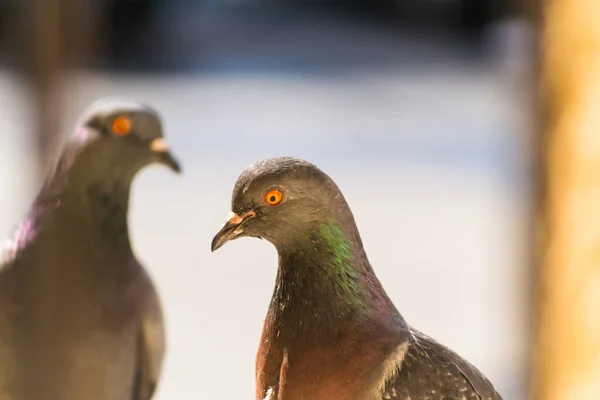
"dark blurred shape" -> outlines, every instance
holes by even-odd
[[[511,0],[449,0],[445,1],[425,0],[377,0],[373,1],[363,0],[290,0],[276,3],[281,4],[290,4],[315,7],[333,7],[339,12],[353,12],[366,17],[371,16],[377,16],[387,19],[396,19],[397,23],[415,23],[424,28],[430,27],[449,26],[470,33],[480,34],[484,27],[495,20],[503,17],[512,10]]]
[[[319,33],[324,23],[328,26],[345,25],[361,31],[361,27],[375,27],[393,36],[399,31],[435,35],[439,38],[449,35],[462,35],[477,42],[482,39],[487,25],[513,14],[512,0],[451,0],[447,1],[419,0],[404,1],[384,0],[371,1],[361,0],[321,0],[254,1],[234,2],[174,0],[84,0],[80,1],[64,0],[60,10],[61,18],[61,48],[67,66],[136,70],[171,69],[186,69],[202,67],[203,50],[207,47],[226,49],[232,41],[250,41],[252,45],[268,46],[277,40],[278,33],[294,29],[311,30],[312,35]],[[25,16],[26,4],[11,0],[2,0],[0,4],[1,40],[1,60],[10,60],[11,51],[20,48],[11,44],[18,42],[10,23],[17,16],[23,16],[25,28],[33,23],[31,16]],[[100,41],[90,42],[91,32],[98,32]],[[255,35],[262,31],[269,31],[267,38]],[[216,26],[223,32],[219,35],[213,35]],[[327,29],[321,33],[327,35]]]
[[[370,15],[389,16],[399,15],[401,9],[397,1],[393,0],[375,0],[371,1],[367,0],[290,0],[286,1],[278,1],[266,2],[271,5],[276,4],[280,6],[284,5],[292,6],[328,8],[340,12],[346,12],[359,13],[366,17]]]
[[[508,0],[461,0],[459,10],[460,10],[459,19],[460,25],[466,32],[473,33],[473,32],[477,33],[496,18],[503,16],[506,7],[507,7]]]
[[[6,64],[11,63],[11,57],[14,53],[14,49],[17,47],[18,29],[18,19],[24,7],[15,0],[0,0],[0,61]]]
[[[112,59],[128,58],[132,55],[143,58],[152,58],[152,52],[156,49],[155,36],[159,8],[161,0],[105,0],[102,6],[105,17],[101,30],[105,33],[104,39]]]

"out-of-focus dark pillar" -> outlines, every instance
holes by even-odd
[[[34,108],[30,113],[35,119],[35,139],[38,173],[43,178],[55,155],[54,151],[60,136],[58,130],[62,110],[61,91],[69,89],[68,84],[62,80],[65,67],[88,65],[90,61],[97,61],[101,46],[97,32],[102,22],[100,9],[96,10],[89,8],[94,2],[86,0],[30,0],[24,3],[20,20],[20,43],[19,66],[26,76],[34,97]]]
[[[56,139],[60,113],[60,100],[56,89],[61,70],[63,58],[60,27],[61,23],[60,13],[62,0],[31,0],[26,3],[27,7],[23,14],[21,30],[24,40],[24,50],[21,62],[31,87],[34,98],[34,109],[31,114],[35,119],[35,139],[38,177],[43,177],[50,163],[51,151],[51,145]]]
[[[19,65],[26,78],[32,98],[30,114],[33,119],[32,143],[35,147],[31,153],[31,161],[36,172],[38,183],[43,179],[52,162],[53,148],[58,138],[58,132],[61,100],[58,95],[58,87],[63,61],[63,41],[61,27],[61,12],[62,0],[30,0],[25,3],[20,15],[20,43]],[[43,282],[53,282],[53,277],[43,268],[30,275],[30,271],[24,271],[16,277],[16,287],[22,309],[19,321],[19,351],[21,355],[17,367],[17,398],[31,400],[44,398],[48,386],[39,372],[43,357],[33,344],[41,340],[51,340],[48,329],[54,311],[53,306],[56,290]],[[49,400],[57,400],[50,393]],[[44,259],[41,254],[38,259]]]
[[[63,80],[65,67],[76,64],[81,65],[92,52],[93,35],[96,22],[85,7],[94,2],[79,0],[30,0],[21,4],[19,24],[19,45],[18,64],[28,83],[33,100],[29,115],[34,119],[33,143],[35,147],[31,154],[31,160],[38,175],[38,183],[43,179],[54,162],[57,144],[61,139],[59,132],[60,120],[63,113],[63,100],[61,94],[69,90],[69,83]],[[50,376],[51,365],[43,365],[46,359],[35,344],[45,340],[61,341],[62,333],[59,327],[54,327],[54,317],[57,312],[54,299],[64,285],[69,286],[68,277],[60,282],[50,272],[52,268],[38,268],[32,276],[27,275],[31,270],[19,274],[17,281],[17,290],[22,299],[21,328],[21,342],[23,353],[18,370],[17,398],[23,400],[61,400],[60,384]],[[57,246],[48,243],[47,251],[64,251]],[[44,254],[36,254],[34,262],[43,264]]]
[[[545,0],[543,11],[543,28],[541,46],[541,96],[540,175],[543,183],[538,224],[539,260],[536,309],[537,322],[534,345],[533,400],[600,399],[600,56],[600,2],[596,0]]]

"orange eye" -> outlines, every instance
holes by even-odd
[[[274,206],[279,204],[282,200],[283,196],[282,192],[276,189],[271,189],[273,190],[268,191],[265,196],[265,200],[269,205]]]
[[[126,117],[120,116],[115,119],[112,124],[112,130],[115,135],[120,136],[124,136],[130,133],[131,129],[132,123],[130,119]]]

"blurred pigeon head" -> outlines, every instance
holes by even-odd
[[[162,125],[159,114],[149,106],[133,100],[126,99],[106,98],[93,103],[85,112],[78,123],[75,135],[70,140],[61,157],[62,169],[70,169],[76,166],[75,170],[80,171],[86,175],[107,178],[132,178],[142,167],[155,163],[163,164],[177,172],[181,171],[180,164],[172,154],[163,133]]]

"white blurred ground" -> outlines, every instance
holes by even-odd
[[[434,67],[397,73],[380,71],[331,76],[282,74],[204,74],[176,76],[123,76],[79,75],[65,81],[66,106],[65,133],[88,102],[105,95],[125,95],[145,100],[162,112],[170,144],[183,163],[185,175],[178,177],[159,167],[148,168],[135,182],[130,222],[135,251],[148,267],[162,296],[168,327],[168,353],[157,400],[188,400],[204,398],[251,399],[254,391],[254,357],[276,270],[276,251],[265,241],[247,239],[236,241],[211,255],[208,244],[229,210],[230,192],[238,173],[251,162],[270,156],[295,155],[316,163],[338,182],[353,210],[372,264],[393,300],[410,323],[459,352],[485,372],[508,400],[525,399],[527,294],[527,184],[523,160],[525,136],[520,111],[523,107],[511,80],[484,68],[445,67],[442,72]],[[26,134],[32,123],[23,89],[9,72],[0,74],[0,189],[4,195],[0,208],[0,232],[8,232],[23,215],[36,190],[31,177]]]

